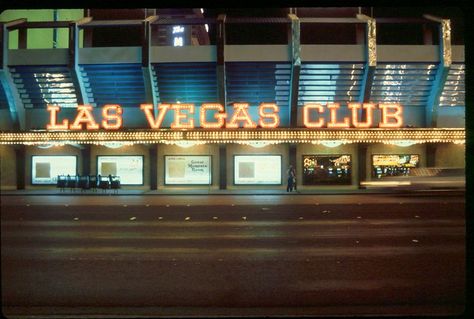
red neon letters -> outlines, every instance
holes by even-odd
[[[254,128],[258,126],[264,128],[276,128],[280,125],[279,107],[274,103],[261,103],[258,109],[258,121],[253,121],[248,103],[234,103],[231,108],[232,113],[225,113],[226,109],[221,104],[215,103],[203,103],[199,109],[199,126],[206,129],[233,128]],[[376,109],[376,105],[372,103],[348,103],[347,108],[351,116],[343,116],[340,103],[329,103],[325,106],[316,103],[304,105],[302,112],[303,123],[306,128],[366,128],[373,127],[374,113]],[[118,104],[106,104],[102,109],[102,121],[96,122],[93,112],[93,107],[89,105],[78,105],[76,116],[70,125],[68,118],[59,120],[58,115],[61,110],[59,106],[48,105],[47,110],[50,114],[50,120],[46,127],[49,130],[96,130],[101,127],[107,130],[117,130],[121,128],[123,123],[123,109]],[[153,104],[141,104],[140,106],[151,129],[162,129],[163,120],[168,112],[173,112],[174,120],[171,124],[171,129],[192,129],[196,127],[194,118],[196,110],[194,104],[159,104],[155,113]],[[382,103],[377,106],[380,113],[380,121],[377,127],[384,128],[397,128],[403,126],[402,106],[394,103]]]

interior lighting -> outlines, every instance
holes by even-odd
[[[268,146],[268,145],[277,144],[281,143],[283,141],[239,141],[236,143],[241,144],[248,145],[255,148],[262,148]]]
[[[128,146],[134,144],[131,142],[105,142],[100,145],[102,145],[108,148],[117,149],[127,145]]]
[[[420,142],[418,142],[413,140],[394,140],[392,141],[386,141],[383,143],[387,144],[391,144],[402,147],[408,147],[416,144]]]
[[[193,147],[193,146],[205,144],[205,142],[203,141],[179,141],[172,143],[173,144],[183,148],[186,148]]]
[[[341,140],[322,140],[324,141],[314,142],[314,141],[311,143],[316,144],[320,144],[325,146],[328,147],[332,148],[340,146],[349,142]]]

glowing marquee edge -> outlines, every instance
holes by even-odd
[[[21,144],[26,145],[40,145],[53,144],[57,146],[68,144],[86,144],[101,145],[118,142],[128,145],[139,144],[175,144],[183,142],[212,143],[233,143],[259,141],[267,141],[273,144],[284,143],[314,143],[319,144],[325,141],[343,141],[347,143],[387,143],[407,140],[416,143],[446,143],[465,144],[466,133],[464,128],[406,128],[392,129],[388,128],[348,129],[337,130],[324,128],[320,129],[289,128],[263,129],[234,129],[224,130],[220,129],[208,130],[197,129],[191,130],[173,130],[169,129],[151,130],[101,131],[38,131],[16,132],[0,132],[0,144],[9,145]]]
[[[250,129],[259,127],[264,128],[277,128],[281,122],[278,113],[281,109],[274,103],[261,103],[258,108],[259,119],[255,122],[250,115],[248,103],[233,103],[233,115],[227,120],[229,115],[221,104],[215,103],[203,103],[199,111],[200,127],[205,129],[238,128]],[[346,116],[342,120],[338,118],[340,103],[327,103],[326,108],[329,112],[329,121],[326,122],[324,118],[320,116],[315,122],[314,117],[325,113],[324,105],[317,103],[310,103],[303,106],[303,125],[307,128],[368,128],[374,126],[373,115],[376,105],[372,103],[358,103],[350,102],[347,106],[352,116]],[[76,115],[71,124],[67,118],[58,123],[58,114],[61,110],[59,106],[48,105],[47,110],[50,115],[50,121],[46,126],[46,130],[80,130],[84,128],[90,131],[99,130],[101,125],[104,130],[120,130],[123,125],[123,110],[119,104],[105,104],[102,109],[102,122],[97,123],[92,112],[93,108],[91,105],[78,105]],[[193,116],[195,112],[194,104],[189,103],[179,104],[161,104],[157,105],[158,115],[154,116],[154,106],[150,104],[141,104],[139,109],[143,111],[150,129],[161,129],[165,114],[170,110],[174,111],[174,120],[171,124],[171,129],[192,129],[196,128]],[[381,128],[398,128],[403,126],[403,107],[397,103],[378,103],[378,109],[380,110],[381,120],[377,125]],[[213,121],[207,121],[206,116],[208,111],[213,111]],[[359,118],[363,111],[366,115],[365,121],[360,121]]]

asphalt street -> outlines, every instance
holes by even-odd
[[[445,193],[418,195],[389,195],[207,196],[2,196],[1,226],[2,252],[2,301],[4,314],[11,316],[47,316],[57,315],[75,317],[239,316],[398,315],[455,315],[463,312],[465,305],[465,199],[463,195]]]

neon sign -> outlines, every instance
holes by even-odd
[[[275,103],[261,103],[258,109],[259,119],[254,119],[250,116],[248,103],[233,103],[232,107],[233,111],[232,115],[225,112],[225,108],[220,103],[203,103],[199,111],[200,127],[207,129],[230,128],[258,128],[277,128],[280,123],[279,113],[280,109]],[[374,113],[378,106],[372,103],[348,103],[347,107],[350,111],[350,116],[340,117],[340,103],[329,103],[325,106],[321,104],[311,103],[303,106],[303,125],[307,128],[366,128],[373,127]],[[117,130],[121,128],[123,123],[123,110],[119,104],[107,104],[102,107],[102,121],[97,123],[92,112],[93,107],[89,105],[77,105],[77,115],[71,123],[66,118],[59,122],[58,114],[61,110],[59,106],[48,105],[47,110],[50,114],[50,121],[45,128],[49,130],[96,130],[101,127],[107,130]],[[161,129],[165,115],[169,112],[174,112],[174,120],[171,124],[171,129],[192,129],[198,126],[194,121],[195,108],[194,104],[158,104],[158,115],[155,117],[152,104],[141,104],[140,106],[151,129]],[[401,105],[394,103],[379,103],[378,108],[380,112],[380,121],[377,127],[384,128],[397,128],[403,126],[403,109]],[[366,117],[364,121],[359,120],[359,114],[365,110]],[[329,113],[329,121],[325,121],[324,114]],[[212,120],[208,119],[207,115],[212,113]]]

